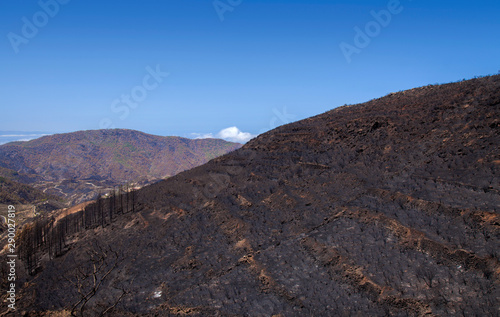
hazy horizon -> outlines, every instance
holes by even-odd
[[[45,136],[70,133],[81,131],[100,130],[98,129],[92,129],[88,130],[82,130],[63,132],[54,132],[46,131],[42,132],[38,131],[0,131],[0,145],[6,144],[12,142],[25,141],[29,141]],[[245,140],[237,140],[238,135],[234,136],[231,132],[228,137],[227,133],[231,131],[231,127],[224,130],[216,135],[207,135],[209,134],[201,135],[182,136],[172,135],[167,135],[151,134],[153,135],[164,136],[166,137],[171,136],[184,138],[191,139],[205,139],[209,138],[224,139],[231,139],[234,141],[227,140],[231,142],[241,143],[245,143]],[[119,128],[115,128],[118,129],[130,130],[132,129]],[[144,132],[137,130],[132,130],[135,131]],[[223,135],[225,131],[227,135]],[[239,136],[244,138],[245,136]]]

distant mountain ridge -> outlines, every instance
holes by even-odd
[[[18,178],[28,179],[37,187],[52,194],[71,199],[72,195],[86,194],[96,187],[116,186],[125,182],[139,182],[146,183],[165,178],[207,162],[216,157],[239,148],[242,145],[218,139],[189,139],[171,136],[167,137],[153,135],[133,130],[115,129],[111,130],[92,130],[46,136],[26,142],[16,142],[0,145],[0,167],[4,171],[14,171]],[[86,199],[96,195],[91,193]]]

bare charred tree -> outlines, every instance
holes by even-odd
[[[51,218],[50,222],[48,222],[44,228],[44,234],[46,242],[45,242],[48,249],[48,253],[49,257],[52,257],[53,251],[52,238],[51,240],[52,232],[52,226],[54,222],[54,218]]]
[[[38,264],[34,238],[34,224],[27,224],[23,229],[20,234],[18,239],[19,249],[19,253],[20,259],[25,262],[26,269],[30,275],[34,273]]]
[[[100,191],[98,194],[98,196],[95,204],[98,211],[98,216],[99,214],[101,225],[101,227],[104,228],[105,224],[105,223],[104,204],[102,200],[102,195]]]
[[[44,224],[41,222],[43,221],[35,221],[34,226],[34,230],[33,235],[34,233],[34,245],[37,249],[40,248],[43,244],[44,243],[43,238],[43,230]]]
[[[113,211],[115,207],[114,201],[115,193],[113,189],[110,194],[110,197],[108,198],[109,212],[110,223],[112,223],[113,217]]]
[[[85,207],[82,211],[82,225],[83,229],[87,229],[88,228],[87,221],[87,207]]]
[[[136,213],[135,212],[135,191],[136,190],[132,189],[131,194],[132,208],[132,212]]]
[[[119,213],[123,213],[124,212],[124,208],[123,193],[123,189],[121,185],[119,188],[119,196],[120,204]]]
[[[56,257],[62,254],[65,246],[65,236],[63,228],[60,221],[59,221],[52,232],[53,237],[54,241],[54,246],[55,254],[54,254]]]
[[[109,301],[105,301],[102,297],[100,290],[107,279],[117,267],[122,258],[119,252],[113,250],[110,246],[104,247],[97,242],[93,242],[92,246],[86,253],[87,260],[85,263],[77,262],[74,263],[76,271],[73,277],[67,279],[73,286],[77,293],[78,300],[75,304],[71,306],[71,316],[84,316],[87,306],[91,300],[99,300],[98,297],[101,297],[101,302],[99,306],[104,307],[100,313],[93,311],[91,315],[95,315],[102,316],[108,313],[114,309],[128,292],[121,288],[121,294],[116,299]]]
[[[436,275],[436,272],[432,270],[432,269],[428,267],[421,266],[416,269],[416,277],[424,281],[429,288],[433,287],[432,286],[433,281]]]
[[[129,211],[129,202],[130,186],[128,182],[124,185],[125,187],[125,195],[126,197],[125,198],[126,200],[125,209],[126,207],[125,212],[127,212]]]

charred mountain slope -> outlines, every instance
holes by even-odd
[[[81,232],[68,242],[68,253],[43,264],[44,269],[34,277],[27,277],[22,293],[24,309],[35,312],[69,309],[80,300],[74,284],[77,268],[91,267],[86,251],[91,243],[114,250],[108,258],[112,271],[86,307],[86,312],[99,312],[111,307],[116,315],[130,314],[164,316],[188,315],[199,316],[374,316],[499,316],[500,252],[500,192],[499,179],[500,155],[500,75],[462,82],[419,88],[390,95],[359,105],[339,108],[318,116],[277,128],[251,141],[241,149],[136,192],[135,212],[122,214],[110,225]]]

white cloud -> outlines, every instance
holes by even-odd
[[[227,141],[241,143],[245,143],[256,136],[252,134],[247,132],[243,132],[234,126],[232,127],[226,128],[217,133],[215,136],[211,133],[204,134],[196,133],[191,134],[194,138],[198,139],[211,138],[218,138],[223,139]]]
[[[217,137],[220,138],[224,139],[228,141],[241,143],[245,143],[247,142],[255,136],[250,133],[246,132],[243,132],[236,127],[234,126],[235,127],[231,127],[221,130],[217,135]]]
[[[213,134],[211,133],[204,134],[198,133],[191,133],[191,136],[196,139],[201,139],[214,138]]]

